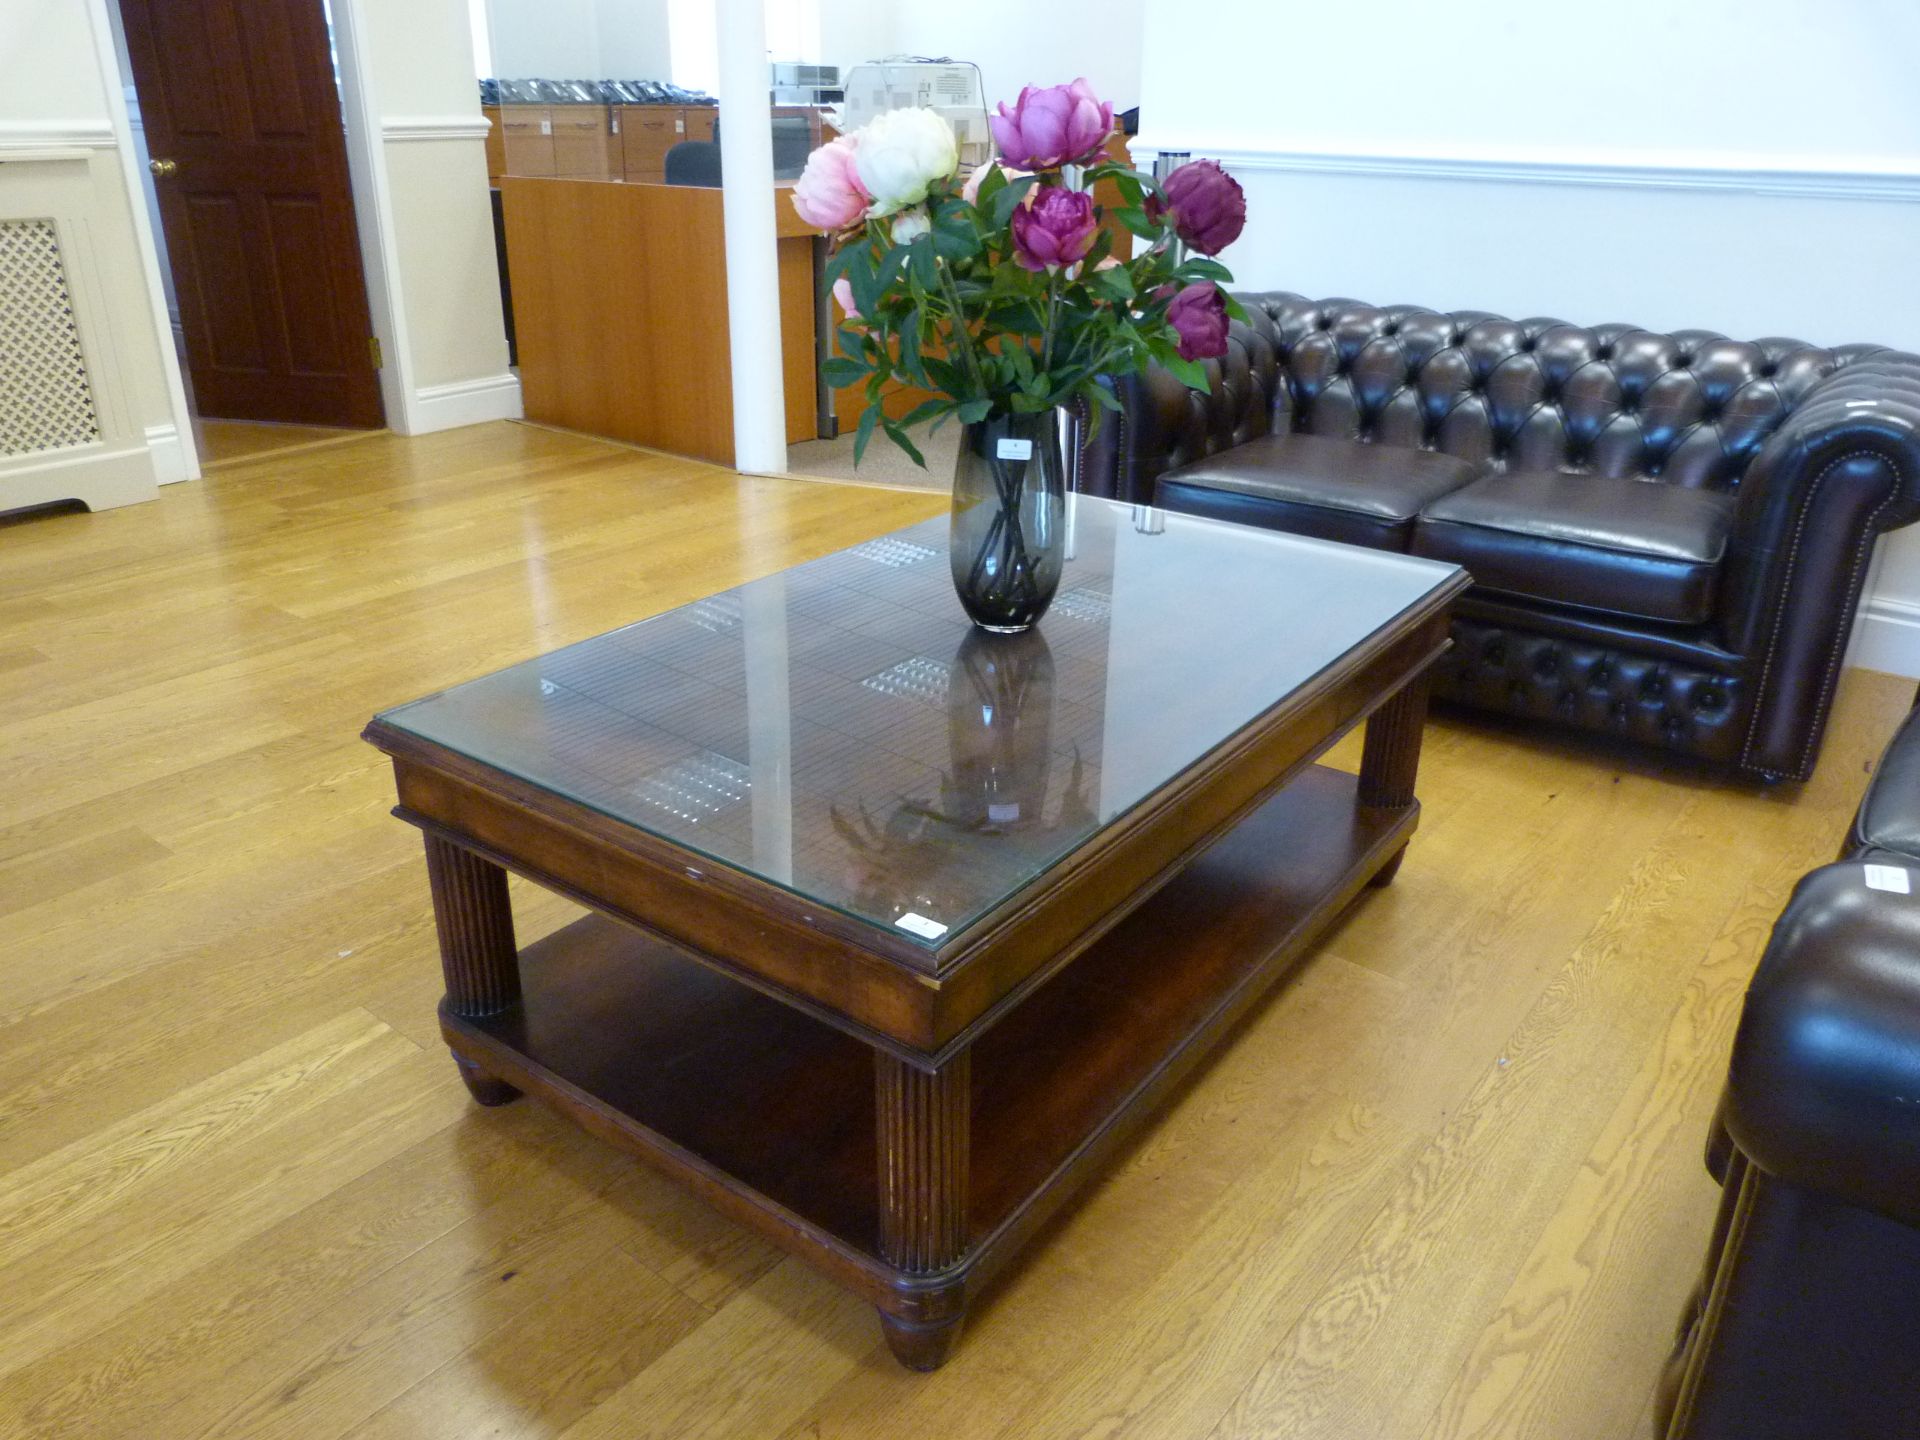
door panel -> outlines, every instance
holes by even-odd
[[[371,335],[330,46],[321,0],[120,0],[150,155],[175,167],[156,181],[198,410],[211,417],[370,427],[382,424],[382,407],[368,340]]]
[[[326,296],[324,276],[325,226],[319,207],[306,197],[282,196],[268,198],[268,215],[281,299],[280,311],[285,316],[289,361],[296,375],[326,375],[339,373],[347,365],[347,349]]]

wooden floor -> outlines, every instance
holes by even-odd
[[[306,425],[196,418],[193,427],[196,446],[204,469],[220,468],[273,455],[283,457],[290,452],[367,437],[368,432]]]
[[[504,423],[407,442],[386,435],[232,467],[130,510],[43,518],[0,529],[0,1357],[0,1436],[178,1437],[999,1437],[1625,1440],[1647,1434],[1646,1400],[1704,1245],[1713,1195],[1698,1155],[1745,980],[1793,878],[1826,858],[1912,683],[1849,671],[1819,775],[1800,790],[1737,790],[1678,767],[1449,718],[1431,726],[1423,784],[1427,821],[1395,886],[1370,897],[1102,1185],[980,1309],[946,1370],[918,1378],[892,1364],[868,1309],[533,1104],[474,1108],[435,1037],[436,955],[417,833],[389,816],[390,773],[356,735],[370,711],[936,512],[939,498],[732,475]],[[526,938],[562,921],[566,907],[519,890]]]

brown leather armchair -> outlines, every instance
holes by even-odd
[[[1920,715],[1917,710],[1887,750],[1838,862],[1806,875],[1780,917],[1747,996],[1725,1094],[1708,1149],[1708,1167],[1725,1189],[1703,1276],[1684,1312],[1676,1351],[1659,1390],[1656,1433],[1664,1440],[1909,1440],[1920,1433],[1920,1367],[1913,1356],[1920,1329]],[[1903,877],[1907,893],[1869,884],[1870,863]]]
[[[1435,673],[1437,694],[1483,708],[1629,737],[1774,779],[1810,774],[1875,537],[1920,517],[1920,356],[1860,344],[1830,350],[1783,338],[1741,343],[1704,330],[1659,334],[1620,324],[1593,326],[1268,293],[1239,295],[1249,319],[1232,327],[1227,357],[1208,364],[1212,391],[1200,395],[1157,368],[1119,383],[1125,412],[1100,428],[1084,461],[1083,488],[1126,500],[1455,561],[1477,581],[1455,611],[1454,648]]]

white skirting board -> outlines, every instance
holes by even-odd
[[[509,372],[493,376],[418,388],[405,416],[389,416],[389,423],[397,434],[418,435],[490,421],[519,419],[524,415],[519,379]]]
[[[157,483],[165,485],[199,477],[197,471],[190,465],[186,448],[175,425],[167,423],[146,427],[145,437]]]
[[[1920,604],[1890,597],[1868,595],[1863,598],[1860,616],[1847,655],[1847,664],[1920,679]]]
[[[146,444],[114,450],[103,446],[87,446],[68,451],[50,451],[0,467],[0,512],[77,499],[95,511],[148,501],[157,498],[156,453]]]

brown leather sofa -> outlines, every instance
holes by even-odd
[[[1875,537],[1920,517],[1920,357],[1868,345],[1826,349],[1783,338],[1740,343],[1704,330],[1659,334],[1620,324],[1595,327],[1270,293],[1238,295],[1247,312],[1203,396],[1157,368],[1120,382],[1124,413],[1099,428],[1085,460],[1081,488],[1141,503],[1459,562],[1477,582],[1458,607],[1453,649],[1435,674],[1438,695],[1479,707],[1632,738],[1775,779],[1810,774]]]
[[[1708,1167],[1725,1189],[1701,1281],[1684,1312],[1677,1349],[1659,1390],[1656,1433],[1664,1440],[1907,1440],[1920,1435],[1920,970],[1920,711],[1914,712],[1884,755],[1838,862],[1806,875],[1779,919],[1747,996],[1721,1109],[1708,1148]],[[1905,878],[1910,894],[1871,886],[1866,865],[1885,866]]]

